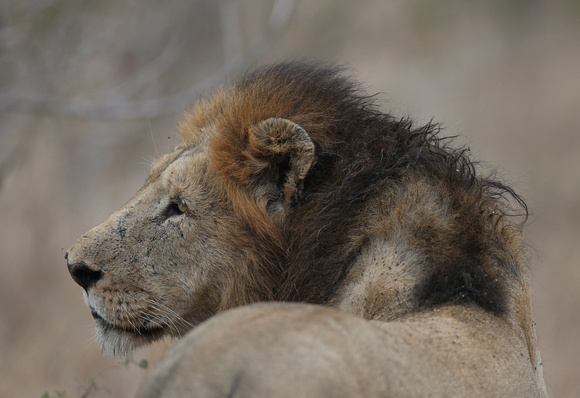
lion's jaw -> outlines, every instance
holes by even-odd
[[[74,280],[84,288],[85,301],[96,321],[97,335],[105,352],[124,355],[137,347],[149,343],[166,335],[178,337],[218,311],[222,286],[217,286],[210,281],[218,280],[215,273],[228,274],[228,268],[218,264],[232,264],[222,238],[218,240],[217,236],[228,228],[228,219],[223,206],[207,190],[210,184],[201,181],[207,176],[207,159],[200,148],[178,147],[175,151],[160,158],[152,168],[151,176],[143,187],[129,202],[100,225],[92,229],[78,239],[67,253],[68,267]]]

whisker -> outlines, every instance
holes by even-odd
[[[193,328],[193,324],[187,321],[180,315],[176,312],[165,305],[156,301],[149,299],[148,302],[153,306],[157,306],[157,309],[161,311],[165,311],[174,316],[179,323],[183,326],[189,328]]]
[[[140,336],[141,334],[140,329],[135,326],[131,320],[131,317],[129,316],[127,316],[127,322],[131,325],[132,329],[138,333]]]
[[[176,312],[165,305],[156,301],[151,299],[147,299],[147,301],[152,308],[160,312],[159,316],[167,314],[170,317],[163,316],[164,323],[171,327],[175,331],[178,336],[181,336],[179,325],[184,329],[190,329],[194,326],[189,322],[187,321],[181,316]]]
[[[150,306],[154,309],[161,312],[161,314],[156,314],[157,319],[162,320],[163,324],[167,325],[170,329],[180,336],[181,336],[178,326],[177,326],[172,318],[164,316],[163,311],[163,309],[159,307],[156,303],[150,300],[149,299]]]
[[[163,328],[163,327],[167,326],[172,327],[166,323],[164,319],[154,314],[151,314],[141,310],[140,309],[139,313],[145,321],[153,325],[154,326]]]
[[[151,119],[147,118],[150,133],[153,143],[157,157],[159,157],[159,154],[157,146],[155,140],[152,130],[150,120]]]
[[[138,312],[146,322],[149,322],[156,326],[162,327],[166,326],[177,333],[179,333],[178,329],[175,324],[171,323],[171,319],[167,320],[163,316],[163,314],[159,314],[148,312],[143,310],[139,310]],[[157,308],[152,305],[151,307],[159,311],[159,308]]]

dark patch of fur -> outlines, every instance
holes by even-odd
[[[222,123],[219,127],[221,136],[214,144],[213,149],[218,169],[228,178],[250,186],[252,165],[259,160],[248,146],[247,130],[254,124],[269,117],[283,117],[300,125],[316,144],[316,160],[306,179],[302,198],[276,244],[282,246],[280,250],[269,248],[271,264],[284,264],[281,275],[271,277],[282,281],[272,293],[276,299],[326,303],[369,238],[364,234],[365,222],[364,206],[372,199],[393,192],[417,178],[428,178],[449,198],[453,212],[450,231],[442,231],[435,225],[408,225],[414,232],[417,243],[426,253],[426,266],[430,267],[429,277],[417,285],[417,298],[421,306],[432,306],[450,302],[463,303],[472,302],[494,312],[505,312],[510,281],[520,273],[517,260],[520,248],[513,238],[517,229],[505,219],[509,198],[513,198],[528,214],[524,202],[513,190],[495,179],[479,176],[465,149],[455,149],[450,145],[451,139],[438,137],[440,128],[435,123],[416,128],[409,119],[397,119],[379,111],[375,99],[362,93],[358,86],[345,76],[344,69],[305,63],[283,63],[253,71],[240,79],[233,89],[236,100],[218,106]],[[353,228],[360,230],[359,234],[353,234]]]

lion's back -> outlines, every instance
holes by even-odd
[[[159,397],[298,397],[426,396],[538,396],[533,380],[523,384],[520,376],[526,376],[525,361],[519,359],[519,349],[526,350],[520,342],[499,330],[490,330],[482,335],[475,333],[468,324],[438,313],[429,313],[396,322],[369,322],[353,315],[327,307],[304,304],[269,303],[246,306],[218,315],[191,332],[169,350],[140,388],[138,398]],[[468,317],[479,316],[485,324],[486,313],[473,309],[464,314]],[[515,370],[512,364],[520,362],[521,375],[506,376]],[[495,360],[497,356],[507,356],[511,359],[503,363]]]
[[[380,382],[379,365],[380,360],[373,348],[372,340],[377,338],[372,326],[356,317],[331,308],[304,304],[291,304],[269,303],[246,306],[223,313],[209,320],[180,340],[164,357],[140,389],[139,398],[196,396],[203,397],[235,397],[358,396],[383,396],[387,386]],[[378,383],[369,384],[363,381],[369,377],[374,378]],[[354,340],[350,337],[362,334],[368,338]]]

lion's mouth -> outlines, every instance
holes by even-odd
[[[102,331],[108,332],[127,333],[132,335],[136,335],[143,338],[154,339],[159,337],[165,333],[164,328],[159,326],[157,327],[133,327],[129,328],[113,324],[101,316],[95,309],[91,307],[91,314],[95,320],[98,326],[104,330]]]
[[[101,320],[105,321],[104,320],[98,313],[95,309],[91,307],[90,310],[91,310],[91,314],[96,321]]]

